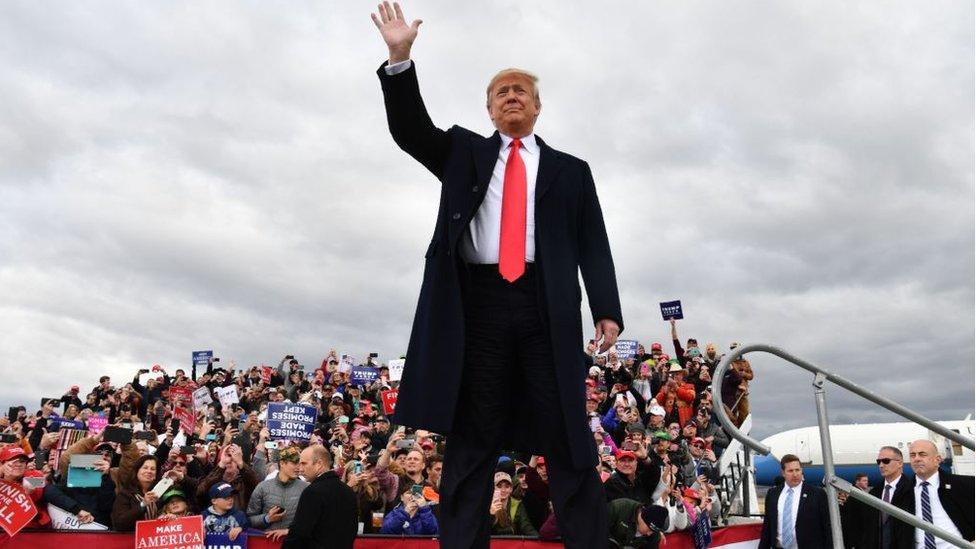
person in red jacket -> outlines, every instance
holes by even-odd
[[[676,420],[683,427],[694,415],[693,405],[695,397],[695,387],[689,383],[685,382],[684,377],[687,371],[676,362],[672,362],[669,372],[670,378],[660,390],[656,397],[658,404],[663,407],[666,413],[665,420],[668,422]]]

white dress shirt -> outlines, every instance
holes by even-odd
[[[466,234],[461,243],[461,253],[466,262],[476,264],[495,264],[499,262],[502,199],[504,186],[504,175],[513,138],[500,133],[501,143],[485,197],[469,225]],[[540,157],[540,148],[533,133],[521,138],[522,147],[518,150],[526,169],[526,228],[525,261],[530,263],[535,261],[535,193]],[[408,69],[412,64],[411,59],[386,66],[385,70],[388,75],[398,74]]]
[[[784,508],[787,497],[787,491],[793,489],[793,496],[791,504],[792,510],[791,514],[793,523],[789,527],[793,532],[793,547],[788,549],[792,549],[796,547],[796,537],[795,528],[797,512],[802,494],[803,481],[796,486],[791,488],[785,483],[783,489],[778,498],[777,505],[777,533],[776,538],[778,547],[782,547],[782,543],[781,534],[783,527]]]
[[[930,485],[924,488],[928,490],[933,524],[960,537],[961,533],[946,512],[938,496],[938,489],[940,485],[939,471],[936,471],[927,481]],[[921,498],[922,487],[921,483],[926,481],[917,476],[914,491],[916,516],[919,520],[923,520]],[[925,548],[924,538],[925,531],[916,527],[915,539],[917,548]],[[945,549],[954,548],[955,546],[936,536],[934,540],[937,549]]]

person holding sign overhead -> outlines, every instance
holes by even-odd
[[[596,467],[598,460],[585,415],[584,360],[579,275],[581,271],[593,317],[594,334],[602,353],[613,346],[623,327],[613,261],[591,170],[584,161],[552,148],[533,132],[542,105],[535,75],[519,69],[502,70],[491,79],[486,92],[487,114],[497,131],[487,138],[456,125],[445,131],[434,126],[421,99],[416,66],[410,55],[421,21],[407,22],[399,5],[384,2],[372,17],[389,50],[388,61],[378,68],[390,131],[395,142],[441,181],[440,206],[433,237],[425,255],[426,265],[394,417],[396,423],[450,435],[445,454],[440,507],[442,548],[487,546],[493,465],[502,445],[547,457],[552,500],[567,547],[605,547],[608,532],[607,511]]]

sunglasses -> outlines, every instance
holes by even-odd
[[[880,458],[875,460],[878,465],[882,464],[886,464],[885,465],[889,464],[893,461],[901,461],[894,458]]]

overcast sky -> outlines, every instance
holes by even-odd
[[[974,10],[972,2],[462,2],[408,1],[406,16],[425,20],[413,51],[428,109],[440,128],[456,123],[487,135],[493,130],[484,110],[484,85],[497,69],[519,65],[540,75],[543,109],[535,131],[554,147],[588,160],[594,172],[617,267],[627,338],[668,341],[657,303],[681,298],[686,313],[679,334],[726,347],[732,341],[774,344],[938,419],[959,419],[974,409]],[[276,362],[287,353],[316,366],[331,347],[359,357],[376,350],[384,361],[405,351],[439,194],[437,181],[396,147],[388,133],[376,71],[387,52],[369,17],[370,2],[22,2],[0,5],[0,307],[0,406],[28,404],[78,383],[87,391],[102,373],[121,383],[142,366],[188,366],[192,350],[209,349],[240,366]],[[752,399],[758,435],[815,423],[810,376],[771,357],[751,356],[756,372]],[[896,419],[836,388],[827,392],[833,421],[846,422]]]

